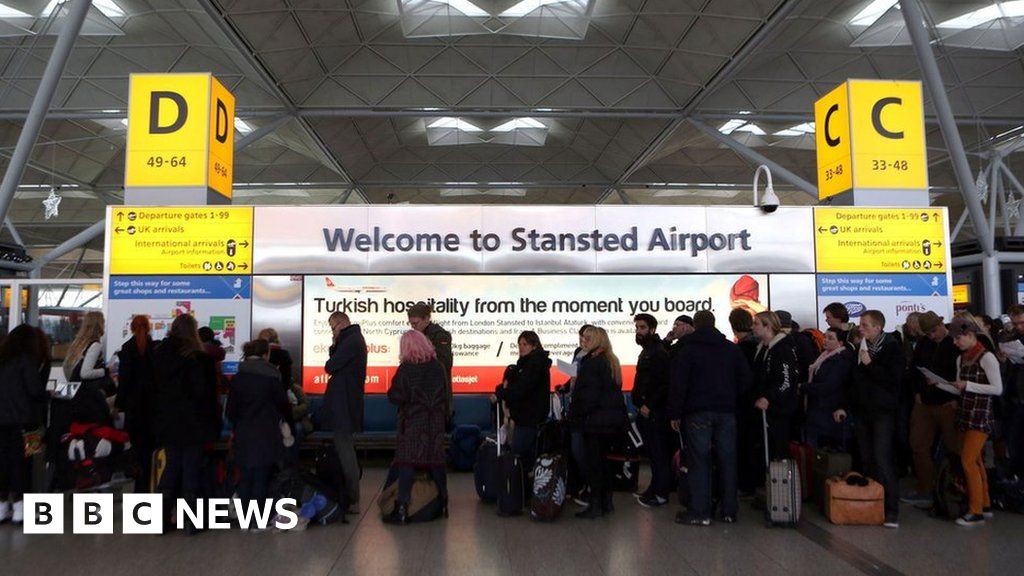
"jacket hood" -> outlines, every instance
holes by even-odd
[[[715,346],[723,346],[729,342],[724,335],[717,328],[711,327],[706,328],[701,328],[692,333],[688,338],[688,343],[698,343]]]
[[[279,379],[280,377],[280,372],[277,367],[260,357],[248,357],[239,364],[238,369],[239,374],[246,373],[260,376],[264,376]]]

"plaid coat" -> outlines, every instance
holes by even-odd
[[[446,418],[448,413],[447,392],[447,377],[445,369],[440,362],[433,360],[419,364],[403,363],[395,373],[388,394],[389,401],[398,406],[397,443],[394,464],[406,466],[435,466],[445,464],[446,458],[444,447]]]
[[[956,415],[956,421],[957,429],[961,431],[973,430],[991,434],[993,425],[992,396],[979,394],[964,390],[960,398]],[[972,361],[968,361],[967,355],[962,356],[959,374],[959,379],[963,381],[975,382],[981,384],[990,384],[980,364],[983,353]],[[989,351],[984,354],[991,354]]]

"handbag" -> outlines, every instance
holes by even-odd
[[[24,448],[24,454],[25,458],[30,458],[42,453],[45,446],[43,439],[44,436],[43,427],[31,430],[27,430],[23,432]]]

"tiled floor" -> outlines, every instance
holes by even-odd
[[[625,493],[616,495],[616,512],[611,518],[589,521],[573,519],[570,512],[553,524],[534,523],[526,517],[498,518],[493,508],[477,501],[470,474],[451,474],[451,518],[426,524],[394,527],[382,523],[374,500],[366,499],[360,518],[350,517],[351,524],[315,528],[299,533],[208,532],[189,539],[180,533],[164,536],[27,536],[11,526],[0,526],[0,574],[5,576],[65,574],[78,576],[161,575],[327,575],[370,574],[437,575],[541,574],[597,576],[603,574],[797,575],[915,574],[1024,574],[1024,516],[1001,513],[985,527],[967,529],[929,518],[925,513],[905,507],[899,529],[833,527],[808,506],[801,529],[765,528],[759,514],[745,507],[738,525],[717,524],[705,529],[673,524],[674,507],[651,510],[641,508]],[[369,469],[363,481],[364,496],[374,494],[384,479],[384,469]]]

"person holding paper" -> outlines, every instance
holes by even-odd
[[[909,382],[914,392],[914,406],[911,414],[910,431],[910,441],[913,452],[916,481],[915,490],[900,497],[902,502],[921,507],[929,507],[931,503],[936,473],[933,459],[935,436],[940,434],[946,450],[951,455],[959,452],[958,436],[955,427],[956,408],[958,396],[937,386],[937,382],[924,374],[919,368],[924,368],[947,381],[955,381],[957,373],[956,363],[960,353],[942,318],[934,312],[929,311],[919,315],[918,324],[924,336],[918,340],[911,359],[911,369],[908,373]]]
[[[1002,393],[1002,382],[999,363],[994,354],[985,344],[986,340],[978,337],[982,328],[968,314],[954,317],[950,327],[956,345],[963,353],[957,360],[958,379],[953,384],[961,393],[956,415],[956,426],[962,435],[961,461],[965,475],[970,511],[955,522],[962,526],[973,526],[983,524],[991,515],[987,474],[983,457],[983,448],[993,428],[992,399]]]

